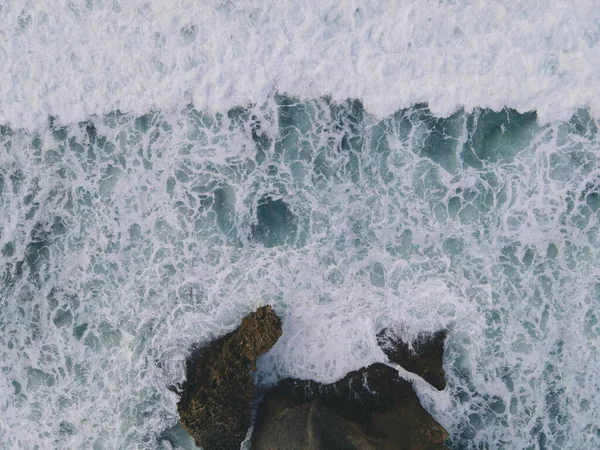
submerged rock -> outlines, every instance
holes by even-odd
[[[267,393],[258,411],[252,443],[252,450],[441,450],[446,448],[444,443],[448,436],[446,431],[422,406],[410,382],[400,378],[396,370],[378,363],[350,373],[336,383],[325,385],[306,380],[285,379]]]
[[[181,424],[193,438],[196,444],[207,450],[239,450],[241,443],[245,438],[251,423],[251,409],[250,402],[255,399],[255,383],[249,371],[256,370],[256,359],[271,348],[282,334],[281,322],[270,306],[265,306],[245,317],[238,329],[200,349],[191,357],[186,366],[186,381],[182,387],[182,393],[178,408]]]
[[[439,390],[443,390],[446,386],[445,375],[443,367],[443,357],[445,340],[447,335],[447,331],[443,330],[433,333],[424,333],[418,336],[417,340],[410,345],[403,341],[389,330],[385,329],[377,335],[378,343],[388,357],[390,361],[399,365],[406,370],[414,373],[420,376],[426,381]]]

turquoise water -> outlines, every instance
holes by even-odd
[[[140,117],[115,112],[63,127],[53,121],[34,132],[3,126],[0,132],[0,446],[4,448],[190,448],[190,442],[177,426],[176,396],[167,388],[183,379],[183,362],[192,344],[205,342],[233,329],[243,316],[261,304],[272,304],[283,319],[284,335],[259,364],[258,381],[266,384],[286,375],[332,382],[351,370],[383,358],[374,335],[385,326],[395,327],[406,337],[441,328],[450,329],[445,365],[449,386],[442,394],[416,383],[424,404],[450,432],[452,449],[600,449],[600,312],[600,158],[597,119],[581,109],[568,122],[539,125],[535,113],[481,110],[439,118],[419,104],[379,121],[365,111],[359,100],[336,103],[324,98],[306,102],[274,95],[262,104],[211,114],[188,107],[180,111],[152,111]]]

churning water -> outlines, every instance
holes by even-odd
[[[41,3],[18,7],[0,2],[0,79],[0,215],[0,448],[191,449],[193,445],[177,425],[176,394],[167,389],[184,377],[184,360],[193,344],[205,342],[233,329],[242,317],[262,304],[272,304],[283,320],[284,335],[260,363],[256,379],[265,384],[287,375],[331,382],[353,369],[384,359],[374,335],[385,326],[395,327],[406,337],[447,327],[450,331],[445,363],[449,387],[440,393],[416,381],[423,403],[451,434],[451,449],[600,449],[600,130],[598,102],[600,13],[585,1],[565,8],[526,2],[484,8],[467,1],[337,6],[315,8],[284,1],[268,8],[258,2],[172,2],[168,10],[150,2],[87,1],[52,8]],[[519,113],[505,105],[539,112]],[[529,23],[522,35],[514,30]]]

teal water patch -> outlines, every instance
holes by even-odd
[[[436,118],[425,105],[416,105],[379,121],[365,112],[359,100],[336,103],[327,98],[304,102],[278,95],[261,104],[212,115],[190,107],[178,112],[154,111],[137,118],[119,111],[63,127],[54,122],[33,134],[3,126],[0,132],[0,354],[0,407],[7,426],[0,434],[0,445],[9,448],[188,448],[190,443],[177,425],[176,394],[167,389],[181,380],[184,360],[191,348],[231,330],[247,312],[269,302],[283,318],[284,336],[260,362],[257,378],[263,384],[288,375],[331,382],[352,370],[381,358],[374,336],[385,326],[395,326],[407,337],[441,328],[450,330],[445,366],[448,376],[448,389],[440,394],[419,387],[423,402],[449,431],[451,448],[555,448],[594,449],[600,446],[596,410],[600,410],[598,286],[600,157],[597,119],[582,109],[567,123],[540,126],[534,113],[481,110]]]
[[[260,242],[266,247],[271,247],[286,244],[293,244],[296,239],[297,233],[296,219],[287,204],[281,200],[274,200],[270,198],[265,198],[260,200],[256,210],[256,219],[257,223],[252,227],[252,234],[253,238]]]

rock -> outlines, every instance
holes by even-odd
[[[445,429],[429,415],[422,406],[410,383],[399,377],[396,370],[378,363],[350,373],[336,383],[325,385],[306,380],[286,379],[268,392],[258,410],[252,445],[252,450],[446,450],[444,443],[448,435]]]
[[[411,383],[401,378],[393,367],[378,363],[348,374],[336,383],[324,385],[308,380],[285,379],[267,393],[257,412],[255,429],[252,439],[252,450],[442,450],[448,435],[445,429],[429,415],[421,405]],[[207,450],[239,450],[251,423],[251,402],[256,399],[255,385],[250,371],[256,370],[256,359],[271,348],[282,334],[281,322],[270,307],[266,306],[247,316],[238,329],[194,352],[186,366],[187,380],[182,387],[181,399],[178,406],[182,426],[193,437],[196,444]],[[406,344],[387,330],[378,335],[378,341],[390,360],[419,375],[440,390],[445,387],[442,359],[446,332],[420,336],[413,345]]]
[[[239,328],[195,352],[186,365],[186,381],[183,385],[178,410],[182,425],[193,438],[197,446],[201,446],[206,450],[239,450],[241,443],[245,438],[251,422],[251,403],[256,397],[254,381],[249,371],[256,370],[256,359],[271,348],[282,334],[281,322],[270,306],[265,306],[245,317]]]
[[[424,333],[418,336],[417,340],[412,344],[412,348],[389,330],[385,329],[377,335],[378,343],[391,362],[398,364],[406,370],[414,373],[420,376],[426,381],[439,390],[443,390],[446,386],[445,375],[443,367],[443,357],[445,340],[447,333],[444,329],[435,333]]]

